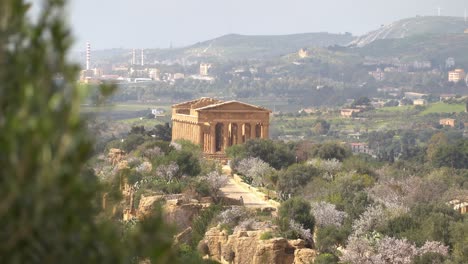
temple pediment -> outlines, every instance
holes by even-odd
[[[228,102],[223,102],[216,104],[214,104],[203,107],[196,109],[196,111],[231,111],[236,112],[240,111],[245,112],[243,111],[250,112],[266,112],[270,113],[271,111],[267,109],[249,104],[236,101],[226,101]]]

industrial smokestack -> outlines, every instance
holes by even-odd
[[[86,70],[90,70],[90,66],[91,52],[91,46],[89,42],[87,42],[86,53]]]
[[[144,49],[142,49],[141,52],[141,66],[144,66]]]
[[[135,49],[133,49],[132,54],[132,65],[135,65],[136,63],[136,53]]]

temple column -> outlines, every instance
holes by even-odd
[[[250,123],[250,139],[255,139],[256,137],[256,123]]]
[[[209,132],[210,144],[211,152],[213,155],[216,151],[216,123],[210,123],[210,134]]]
[[[229,145],[229,123],[223,123],[223,151],[225,151]]]
[[[193,129],[193,124],[191,123],[189,123],[189,129],[190,141],[195,142],[197,142],[198,139],[195,136],[195,129]]]
[[[264,139],[268,139],[269,137],[269,125],[264,123],[263,123],[261,127],[262,128],[261,132],[262,130],[262,138]]]
[[[201,146],[203,150],[205,149],[204,146],[204,129],[203,125],[198,125],[196,130],[198,131],[198,144],[201,145]]]
[[[236,144],[241,144],[243,143],[242,136],[243,132],[242,134],[242,124],[237,123],[237,137]]]

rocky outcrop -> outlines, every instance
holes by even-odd
[[[266,240],[260,239],[261,234],[269,230],[243,231],[235,231],[232,235],[228,235],[226,231],[219,228],[221,227],[216,227],[208,230],[205,235],[204,239],[200,243],[198,247],[202,254],[206,254],[211,258],[222,263],[243,264],[257,264],[270,263],[293,264],[312,263],[315,258],[315,250],[311,249],[305,247],[306,243],[302,240],[289,240],[282,238],[274,238]]]
[[[252,263],[280,263],[289,264],[294,262],[294,254],[295,248],[290,245],[287,239],[281,238],[273,238],[265,241],[261,241],[257,247],[253,259]]]
[[[181,196],[173,197],[165,195],[161,195],[149,196],[146,197],[142,195],[139,204],[138,209],[136,213],[137,218],[141,219],[151,214],[153,211],[157,203],[161,201],[164,202],[162,207],[164,212],[163,216],[166,222],[172,224],[176,226],[177,230],[184,230],[191,226],[193,220],[200,212],[205,205],[200,203],[198,200],[189,200],[185,199]],[[169,199],[174,198],[176,199]]]
[[[196,202],[182,202],[179,200],[175,201],[173,200],[171,201],[167,201],[163,208],[164,214],[164,218],[166,222],[172,224],[176,226],[177,230],[183,230],[190,227],[195,217],[198,216],[203,207],[200,203]]]
[[[174,244],[178,245],[181,244],[185,243],[189,243],[192,236],[192,229],[193,228],[189,227],[188,228],[176,235],[174,239]]]
[[[294,252],[294,264],[308,264],[313,263],[317,255],[317,253],[315,250],[307,248],[301,248],[303,249],[299,249]]]
[[[164,199],[164,195],[160,195],[148,196],[141,195],[141,196],[137,211],[137,218],[140,219],[150,215],[154,208],[157,202],[165,200]]]
[[[113,148],[112,148],[109,150],[108,157],[107,156],[108,160],[112,165],[115,165],[122,161],[124,159],[126,154],[125,151],[119,149]]]

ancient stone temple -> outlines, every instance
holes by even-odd
[[[236,101],[222,101],[211,98],[201,98],[199,99],[178,104],[172,106],[172,140],[185,139],[202,146],[203,151],[207,156],[216,157],[223,157],[225,149],[230,146],[243,143],[250,139],[269,137],[269,120],[270,110],[260,107]]]

